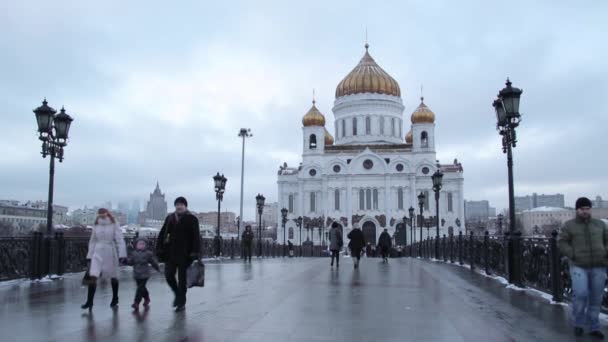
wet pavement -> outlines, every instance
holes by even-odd
[[[148,283],[152,301],[150,311],[134,314],[130,308],[135,288],[128,269],[122,270],[120,288],[120,307],[116,310],[110,309],[111,290],[109,284],[98,289],[92,314],[78,307],[85,301],[86,289],[79,284],[82,273],[51,282],[0,285],[0,330],[7,341],[309,341],[573,341],[572,331],[568,323],[565,307],[549,304],[546,300],[527,292],[510,290],[499,282],[458,266],[413,259],[391,259],[390,264],[382,264],[379,259],[362,259],[360,270],[353,270],[351,259],[343,259],[339,270],[329,268],[329,259],[266,259],[247,264],[236,261],[206,264],[206,288],[196,288],[189,291],[186,312],[175,314],[170,307],[173,298],[160,274],[155,274]]]

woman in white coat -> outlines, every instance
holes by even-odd
[[[120,262],[124,261],[126,257],[126,246],[122,232],[118,223],[107,209],[102,208],[97,211],[97,216],[93,230],[90,239],[88,249],[87,259],[89,263],[89,273],[91,280],[88,288],[87,301],[82,307],[82,309],[91,309],[93,305],[93,301],[97,285],[97,280],[101,277],[111,279],[112,290],[113,294],[111,304],[112,309],[118,305],[118,275]]]

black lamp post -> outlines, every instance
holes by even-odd
[[[519,255],[516,250],[515,241],[516,237],[515,216],[513,169],[513,159],[512,148],[516,147],[516,128],[519,124],[521,120],[521,116],[519,109],[520,98],[523,90],[513,87],[509,79],[507,79],[505,88],[500,91],[497,99],[493,101],[493,106],[495,110],[497,122],[497,129],[502,137],[502,145],[503,153],[507,154],[509,196],[509,237],[508,260],[509,282],[518,286],[522,284]]]
[[[440,236],[439,227],[439,205],[440,191],[442,187],[442,182],[443,174],[440,168],[440,166],[438,163],[436,172],[432,175],[433,189],[434,193],[435,191],[436,217],[436,230],[435,253],[436,259],[439,255],[439,240]]]
[[[286,226],[288,209],[284,208],[281,209],[282,221],[282,226],[284,234],[283,249],[283,256],[287,255],[286,254]]]
[[[302,216],[300,216],[296,219],[296,223],[299,229],[299,233],[300,251],[300,256],[304,255],[302,254],[302,224],[303,220]]]
[[[424,221],[423,218],[423,212],[425,200],[425,196],[423,192],[421,192],[418,196],[418,202],[420,210],[420,218],[419,222],[420,230],[420,243],[422,243],[423,238],[422,234]],[[418,251],[419,257],[422,257],[422,252],[420,247]]]
[[[415,242],[414,225],[414,216],[415,210],[411,205],[409,209],[410,221],[410,233],[412,248],[410,248],[410,257],[413,257],[413,246]]]
[[[221,234],[220,222],[221,222],[220,216],[221,212],[221,202],[223,199],[223,195],[225,191],[226,181],[227,183],[227,178],[222,174],[221,176],[218,172],[213,178],[214,182],[214,186],[216,194],[216,199],[218,202],[217,228],[216,239],[215,237],[216,252],[216,256],[219,257],[221,256],[221,242],[220,238]]]
[[[47,233],[51,234],[53,230],[53,204],[54,182],[55,158],[62,162],[64,157],[64,148],[67,144],[70,126],[73,119],[68,115],[63,107],[58,115],[56,115],[56,110],[49,106],[45,98],[41,106],[33,110],[37,121],[39,138],[42,142],[42,153],[43,158],[50,155],[49,186],[47,208]]]
[[[262,257],[262,217],[264,206],[265,198],[262,194],[258,194],[256,197],[256,203],[259,217],[258,232],[259,232],[258,237],[258,257]]]

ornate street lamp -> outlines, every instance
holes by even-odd
[[[287,255],[286,254],[286,226],[288,209],[284,208],[281,209],[282,222],[282,226],[284,234],[283,249],[283,256]]]
[[[499,91],[498,98],[492,102],[495,111],[497,122],[497,129],[502,137],[502,145],[503,153],[507,154],[509,196],[509,229],[508,258],[509,282],[518,286],[522,285],[521,267],[519,257],[519,253],[517,253],[515,243],[516,236],[515,215],[513,169],[513,159],[512,148],[516,147],[516,128],[519,124],[521,120],[521,115],[519,111],[520,98],[523,91],[518,88],[512,87],[512,84],[508,78],[506,82],[506,87]]]
[[[418,202],[420,210],[420,218],[419,222],[420,230],[420,243],[422,243],[423,237],[423,226],[424,222],[423,212],[425,200],[425,195],[422,191],[417,197],[418,197]],[[418,251],[419,257],[422,257],[422,252],[420,247]]]
[[[223,174],[220,176],[219,172],[213,177],[214,183],[214,187],[216,194],[216,199],[218,202],[217,227],[217,231],[215,240],[216,254],[217,258],[221,256],[221,239],[220,241],[221,231],[220,225],[221,203],[225,190],[227,179]]]
[[[243,211],[244,177],[244,166],[245,146],[245,142],[246,138],[253,136],[250,129],[246,128],[241,128],[239,132],[238,136],[242,138],[242,157],[241,172],[240,207],[240,217],[243,217]],[[241,222],[240,221],[237,227],[237,241],[240,237],[240,226]]]
[[[265,197],[261,194],[256,195],[256,201],[257,209],[259,217],[258,232],[259,232],[258,237],[258,257],[261,257],[262,255],[262,216],[264,208]]]
[[[59,159],[59,163],[63,161],[64,149],[67,145],[70,127],[73,120],[66,112],[63,107],[58,115],[56,115],[56,110],[49,106],[45,98],[41,106],[33,110],[37,121],[39,138],[42,142],[42,153],[43,158],[50,155],[49,186],[47,208],[47,232],[50,236],[53,230],[53,203],[54,181],[55,158]]]
[[[438,163],[436,172],[432,175],[433,189],[434,193],[435,191],[436,217],[436,228],[435,251],[435,257],[438,258],[439,254],[439,240],[440,236],[439,227],[439,204],[440,192],[442,188],[442,184],[443,174],[440,168],[440,166]]]
[[[413,247],[415,242],[414,225],[414,216],[415,210],[411,205],[409,209],[410,223],[410,233],[412,248],[410,248],[410,257],[413,257]]]

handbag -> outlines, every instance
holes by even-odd
[[[187,288],[198,287],[204,287],[205,279],[205,266],[201,260],[197,260],[188,267],[187,272]]]
[[[88,286],[94,283],[90,275],[90,265],[88,265],[86,270],[81,281],[81,284],[84,286]]]

